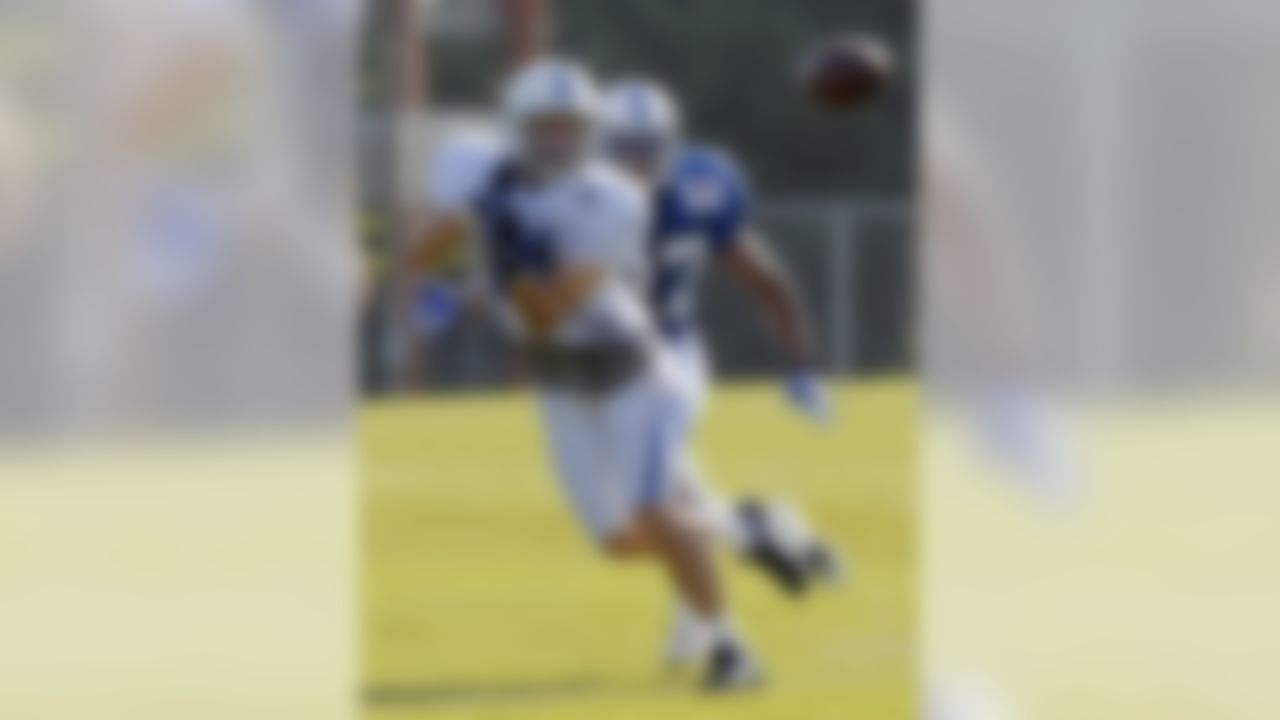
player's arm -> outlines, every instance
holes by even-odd
[[[407,269],[418,272],[434,273],[455,261],[461,255],[472,235],[472,220],[469,213],[461,211],[444,211],[432,213],[406,250],[403,260]]]
[[[459,136],[447,140],[433,157],[426,182],[428,211],[424,217],[416,218],[415,229],[401,259],[407,271],[434,273],[463,258],[463,252],[474,234],[475,217],[474,212],[475,202],[496,169],[498,158],[495,151],[479,138]]]
[[[523,274],[514,280],[511,288],[512,298],[532,336],[538,339],[548,338],[565,321],[579,310],[594,295],[604,276],[604,270],[598,266],[588,265],[578,265],[559,268],[546,275]]]
[[[703,222],[721,266],[746,292],[758,309],[792,368],[798,370],[811,368],[816,361],[814,344],[806,310],[787,271],[770,250],[751,220],[751,193],[749,180],[738,165],[728,155],[710,155],[708,174],[715,179],[720,192],[715,207],[708,210]]]
[[[816,351],[808,313],[790,276],[759,235],[754,230],[744,229],[735,242],[722,250],[721,265],[745,290],[756,305],[780,344],[791,365],[786,381],[787,395],[795,407],[816,423],[825,425],[832,421],[832,409],[825,390],[816,370]]]
[[[587,305],[610,276],[626,265],[628,258],[642,257],[650,218],[647,198],[639,187],[619,178],[616,183],[604,186],[584,205],[572,226],[560,237],[556,261],[548,272],[526,274],[516,278],[511,289],[513,299],[523,318],[527,328],[535,338],[547,338],[562,324]]]
[[[707,224],[721,266],[748,294],[777,340],[790,366],[785,385],[788,397],[794,406],[812,420],[820,424],[828,424],[832,418],[831,405],[816,369],[816,349],[808,314],[793,281],[750,222],[750,194],[747,180],[731,162],[721,167],[724,198],[719,212],[712,215]]]
[[[813,334],[806,309],[788,273],[756,231],[746,228],[737,240],[721,254],[721,265],[734,280],[741,286],[752,300],[780,345],[789,363],[796,369],[809,369],[815,364],[816,356]]]

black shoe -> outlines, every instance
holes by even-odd
[[[822,542],[816,542],[807,548],[803,558],[803,562],[810,577],[822,580],[837,586],[844,584],[846,575],[844,565],[841,559],[831,546]]]
[[[744,647],[735,643],[720,643],[713,648],[708,661],[708,667],[703,687],[707,692],[731,692],[757,688],[764,683],[764,674],[759,666]]]
[[[790,595],[802,596],[808,588],[809,574],[806,558],[794,556],[784,551],[772,536],[769,527],[767,505],[756,499],[747,499],[738,503],[737,510],[752,540],[744,557]]]

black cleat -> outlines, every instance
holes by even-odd
[[[706,691],[715,693],[739,691],[758,688],[764,683],[764,675],[762,670],[744,647],[735,643],[721,643],[713,648],[709,657],[707,672],[703,686]]]
[[[822,542],[815,542],[806,549],[803,558],[803,562],[810,577],[828,582],[833,585],[841,585],[845,582],[846,571],[839,555],[828,545]]]
[[[769,527],[767,506],[761,501],[750,499],[738,503],[737,510],[752,539],[750,547],[744,557],[762,571],[788,594],[799,597],[804,594],[808,587],[809,575],[808,558],[795,556],[785,551],[773,537]]]

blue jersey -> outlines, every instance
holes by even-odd
[[[683,150],[666,178],[656,192],[654,226],[651,242],[651,303],[660,328],[666,335],[676,335],[695,328],[700,280],[709,259],[719,256],[734,246],[748,222],[750,195],[747,181],[734,161],[723,153],[711,149],[691,147]]]

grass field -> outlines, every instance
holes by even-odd
[[[856,564],[853,584],[794,603],[728,557],[737,616],[770,670],[769,687],[741,697],[707,698],[693,692],[692,679],[664,675],[658,661],[671,608],[662,577],[646,563],[617,565],[602,558],[587,542],[561,499],[544,453],[533,402],[524,394],[440,396],[375,403],[364,414],[362,431],[365,469],[364,666],[366,718],[688,719],[887,720],[915,717],[913,472],[916,395],[913,383],[877,379],[838,387],[840,424],[830,431],[815,431],[787,410],[775,385],[734,385],[718,393],[698,440],[702,460],[716,484],[726,490],[785,495],[806,506],[817,523]]]

